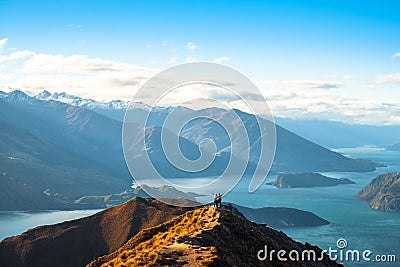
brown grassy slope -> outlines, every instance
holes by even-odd
[[[123,204],[108,209],[88,217],[52,225],[42,226],[29,230],[21,235],[5,239],[0,244],[0,266],[5,267],[22,267],[26,266],[33,267],[39,266],[43,267],[50,266],[66,267],[75,266],[83,266],[99,256],[113,252],[120,247],[127,241],[142,229],[154,226],[169,220],[189,210],[188,208],[181,208],[168,205],[153,199],[145,199],[137,197]]]
[[[306,249],[315,251],[317,255],[321,255],[321,250],[317,247],[293,241],[283,233],[247,220],[236,210],[216,209],[208,206],[188,212],[160,225],[150,228],[141,231],[118,250],[108,255],[99,258],[87,265],[87,267],[171,266],[341,266],[325,256],[322,262],[280,262],[275,258],[272,262],[266,261],[258,261],[257,252],[267,244],[269,250],[277,250],[284,249],[289,252],[292,248],[300,252]]]

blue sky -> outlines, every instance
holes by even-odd
[[[192,60],[217,61],[228,65],[244,73],[264,87],[266,97],[278,98],[281,91],[283,96],[297,95],[293,102],[302,101],[302,94],[307,99],[315,98],[318,104],[329,98],[345,98],[347,107],[357,100],[360,107],[371,105],[371,109],[384,109],[384,104],[397,105],[400,101],[400,55],[396,56],[400,51],[400,3],[396,1],[187,1],[75,1],[0,1],[0,40],[6,38],[1,54],[5,57],[16,51],[30,51],[31,55],[59,55],[63,60],[74,55],[85,55],[87,60],[98,59],[103,63],[110,62],[140,66],[140,71],[160,70],[172,65]],[[4,81],[0,86],[17,87],[34,91],[46,87],[44,72],[48,74],[55,73],[61,78],[60,69],[36,71],[31,84],[27,81],[33,71],[31,62],[29,71],[17,75],[15,71],[21,68],[8,60],[0,70]],[[352,111],[344,111],[340,114],[329,114],[328,108],[321,105],[313,110],[304,110],[305,117],[311,114],[324,118],[344,120],[353,118]],[[294,116],[282,109],[282,103],[274,103],[279,116]],[[125,96],[116,89],[100,96],[120,97]],[[88,81],[81,95],[92,96],[87,90],[95,91],[96,83],[91,89]],[[79,94],[78,88],[65,82],[66,90],[73,88],[71,92]],[[302,108],[311,105],[313,101],[304,100]],[[62,90],[50,82],[51,89]],[[386,111],[396,115],[399,110]]]

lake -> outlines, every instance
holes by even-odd
[[[29,229],[42,225],[47,225],[75,219],[91,215],[101,210],[75,210],[71,211],[46,211],[24,212],[4,212],[0,211],[0,241],[7,237],[17,235],[22,233]]]
[[[372,251],[374,255],[384,255],[392,254],[396,255],[397,263],[381,263],[380,266],[399,266],[400,256],[400,213],[375,210],[368,207],[364,202],[352,197],[373,179],[380,174],[395,171],[400,171],[400,152],[386,151],[380,148],[363,147],[351,149],[339,149],[338,152],[355,157],[369,159],[387,165],[387,167],[377,168],[375,172],[361,173],[345,172],[321,173],[325,175],[338,178],[345,177],[353,180],[357,184],[341,185],[334,187],[324,187],[283,189],[265,185],[256,192],[252,194],[247,193],[245,186],[235,188],[224,200],[251,207],[273,206],[278,207],[290,207],[310,211],[332,223],[321,227],[283,229],[285,233],[293,239],[317,245],[323,249],[337,249],[336,241],[341,238],[347,239],[348,249],[357,249],[362,252],[367,249]],[[371,262],[344,262],[346,266],[372,266]],[[267,180],[271,181],[276,178],[271,176]]]
[[[364,173],[344,172],[331,172],[322,174],[338,178],[345,177],[353,180],[357,184],[343,185],[333,187],[281,189],[272,186],[264,185],[254,193],[247,193],[248,181],[243,180],[228,194],[224,197],[224,201],[234,202],[240,205],[251,207],[262,207],[266,206],[281,207],[290,207],[310,211],[331,222],[328,226],[305,228],[282,229],[287,235],[296,240],[318,245],[321,249],[337,249],[336,241],[341,238],[346,239],[348,245],[346,249],[356,249],[361,252],[368,249],[372,251],[373,255],[396,255],[397,263],[381,263],[380,266],[399,266],[400,256],[400,213],[381,211],[369,208],[364,202],[354,198],[353,196],[379,174],[395,171],[400,171],[400,152],[386,151],[380,148],[368,147],[361,148],[339,149],[335,151],[354,157],[369,159],[387,165],[387,167],[378,168],[373,172]],[[9,236],[19,234],[28,229],[39,225],[55,223],[82,217],[93,214],[99,210],[80,210],[78,211],[54,211],[32,212],[0,212],[0,239]],[[372,266],[371,262],[343,262],[348,266]],[[267,181],[275,180],[276,175],[272,175],[267,178]],[[203,179],[198,182],[203,183],[213,178]],[[218,192],[218,187],[214,190]]]

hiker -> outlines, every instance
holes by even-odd
[[[221,208],[222,206],[222,196],[224,193],[223,194],[219,193],[218,195],[217,202],[217,206]]]
[[[214,207],[217,208],[218,206],[218,194],[214,194],[213,192],[214,200]]]
[[[215,193],[212,193],[214,197],[213,207],[214,206],[216,208],[221,208],[222,206],[222,196],[224,193],[223,194],[219,193],[213,194]]]

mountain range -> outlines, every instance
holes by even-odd
[[[77,208],[76,200],[86,196],[101,196],[120,193],[129,189],[132,181],[123,157],[121,141],[122,122],[105,115],[105,111],[124,112],[125,102],[116,101],[106,104],[61,94],[49,96],[46,92],[33,97],[17,90],[10,93],[0,92],[0,175],[3,190],[0,191],[0,210],[24,210]],[[140,140],[132,148],[138,157],[143,157],[145,152],[151,154],[152,161],[165,177],[194,177],[219,175],[228,163],[230,155],[227,137],[212,123],[202,120],[198,120],[186,126],[179,137],[179,141],[183,154],[189,158],[196,158],[199,154],[198,143],[205,138],[213,138],[220,153],[209,168],[192,176],[179,170],[167,160],[160,148],[161,134],[161,127],[172,108],[160,107],[154,111],[146,131],[147,151],[142,147]],[[272,171],[283,172],[324,171],[371,171],[375,169],[376,164],[366,160],[348,158],[309,141],[277,125],[277,147]],[[235,109],[250,135],[251,149],[248,171],[252,171],[257,163],[257,156],[260,150],[259,137],[260,133],[255,126],[255,116]],[[179,107],[177,114],[183,116],[188,112],[193,112],[200,116],[212,113],[235,128],[239,122],[230,119],[231,112],[221,109],[214,108],[195,110]],[[139,116],[147,106],[141,103],[133,106]],[[232,142],[240,143],[243,137],[234,132]],[[174,134],[165,129],[172,139]],[[267,123],[261,119],[261,123]]]
[[[316,119],[294,119],[275,116],[274,119],[277,124],[286,129],[312,142],[328,148],[343,148],[356,147],[368,145],[386,147],[400,142],[400,125],[385,125],[381,126],[362,124],[350,124],[336,121]],[[103,102],[71,95],[64,93],[51,93],[45,90],[34,97],[43,100],[53,100],[62,102],[92,110],[98,113],[120,121],[124,120],[125,110],[130,104],[129,101],[118,100],[106,101]],[[148,110],[150,107],[144,103],[136,102],[131,105],[138,109]],[[155,109],[161,113],[168,113],[169,107],[160,107]]]
[[[383,125],[351,124],[335,121],[311,119],[296,119],[275,117],[275,122],[288,130],[300,135],[311,141],[328,148],[347,148],[367,146],[387,147],[400,142],[400,125]]]
[[[277,145],[274,163],[272,170],[277,172],[288,171],[372,171],[375,166],[370,162],[359,159],[357,163],[353,160],[343,157],[309,141],[296,134],[287,130],[277,124],[276,128],[277,134]],[[198,145],[204,138],[210,138],[215,141],[218,151],[228,152],[231,142],[238,146],[238,144],[243,143],[243,136],[233,133],[233,140],[230,140],[223,129],[215,122],[211,122],[206,119],[196,119],[185,125],[180,135]],[[218,108],[210,108],[199,110],[193,110],[183,107],[156,107],[150,114],[147,122],[149,126],[163,127],[167,117],[173,111],[177,121],[182,120],[186,117],[188,117],[188,113],[193,113],[189,116],[204,117],[211,115],[219,118],[219,122],[232,124],[232,128],[238,129],[240,122],[233,120],[231,111]],[[129,106],[129,102],[120,101],[102,102],[81,98],[63,93],[59,94],[57,93],[51,94],[45,91],[35,97],[44,100],[57,100],[87,108],[114,119],[122,121],[124,117],[126,108]],[[244,123],[250,139],[251,153],[251,162],[257,163],[260,146],[260,134],[255,116],[235,109],[236,113]],[[137,118],[137,122],[144,121],[141,117],[148,114],[143,110],[149,110],[150,107],[142,103],[132,103],[130,108]],[[327,136],[324,132],[325,126],[321,125],[319,130],[315,127],[313,127],[316,136]],[[336,132],[328,136],[335,135],[335,138],[353,138],[353,137],[345,132],[341,134]],[[266,124],[269,122],[259,117],[260,124]],[[287,122],[289,121],[277,117],[277,121]],[[318,151],[319,153],[309,153],[309,151]],[[297,127],[298,132],[302,132],[301,128]],[[357,134],[354,138],[359,140]],[[328,140],[334,140],[330,136]],[[308,129],[311,127],[307,126],[304,128]],[[226,159],[221,161],[226,163]]]
[[[91,111],[56,101],[44,102],[28,96],[19,90],[3,96],[0,100],[0,140],[1,148],[0,152],[2,187],[0,194],[0,210],[60,209],[70,206],[70,201],[86,195],[93,195],[119,193],[129,188],[131,184],[130,176],[124,162],[121,143],[121,127],[120,123]]]

